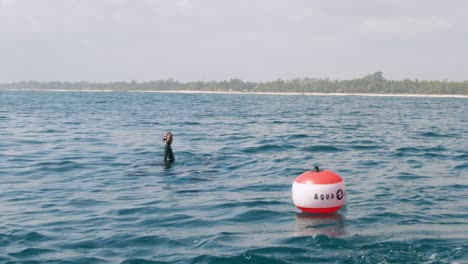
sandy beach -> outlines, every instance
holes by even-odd
[[[431,97],[454,98],[468,98],[468,95],[455,95],[433,94],[385,94],[363,93],[306,93],[284,92],[236,92],[214,91],[192,91],[188,90],[168,91],[135,90],[130,91],[131,92],[138,92],[161,93],[176,93],[199,94],[244,94],[267,95],[295,95],[318,96],[361,96],[384,97]]]
[[[423,97],[446,98],[468,98],[468,95],[439,94],[398,94],[354,93],[309,93],[287,92],[248,92],[226,91],[204,91],[182,90],[112,90],[108,89],[104,90],[71,89],[70,89],[0,89],[0,91],[34,91],[57,92],[130,92],[153,93],[171,93],[194,94],[218,94],[255,95],[294,95],[317,96],[360,96],[383,97]]]

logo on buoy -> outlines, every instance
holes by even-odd
[[[343,191],[344,190],[340,189],[336,192],[336,196],[338,200],[341,200],[343,197],[344,196]]]
[[[320,170],[317,166],[315,171],[307,171],[297,177],[294,182],[292,188],[292,198],[294,203],[297,208],[304,212],[313,213],[333,213],[339,210],[343,205],[345,201],[345,185],[343,180],[340,176],[333,172],[328,170]]]

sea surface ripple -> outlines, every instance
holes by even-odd
[[[374,97],[340,96],[190,94],[120,92],[78,92],[0,91],[0,263],[369,263],[468,263],[468,100],[461,98]],[[315,165],[335,171],[344,178],[347,188],[347,204],[337,214],[321,216],[302,214],[292,205],[291,186],[294,178]],[[162,135],[167,129],[173,131],[176,162],[164,164]]]

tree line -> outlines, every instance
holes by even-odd
[[[84,82],[44,82],[30,81],[0,84],[0,89],[31,89],[70,90],[105,90],[128,91],[136,90],[175,91],[181,90],[200,91],[239,92],[283,92],[306,93],[370,93],[393,94],[433,94],[456,95],[468,95],[468,81],[459,82],[447,81],[409,80],[388,80],[384,78],[382,72],[376,72],[360,78],[349,80],[333,80],[325,79],[301,78],[286,80],[278,79],[273,81],[263,82],[245,82],[239,79],[234,79],[222,81],[204,81],[182,82],[172,79],[154,81],[142,82],[133,81],[129,82],[112,82],[106,83]]]

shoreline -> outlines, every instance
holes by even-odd
[[[365,93],[311,93],[307,92],[303,93],[297,92],[235,92],[213,91],[191,91],[187,90],[169,91],[149,91],[138,90],[140,91],[133,90],[136,92],[159,93],[174,93],[197,94],[237,94],[244,95],[242,94],[259,95],[295,95],[318,96],[359,96],[382,97],[415,97],[454,98],[468,98],[468,95],[434,94],[387,94]]]
[[[395,94],[373,93],[317,93],[303,92],[305,93],[297,92],[248,92],[226,91],[203,91],[181,90],[121,90],[111,90],[107,89],[101,90],[73,89],[0,89],[0,91],[34,91],[57,92],[128,92],[151,93],[168,93],[191,94],[225,94],[248,95],[294,95],[317,96],[357,96],[380,97],[420,97],[443,98],[468,98],[468,95],[444,94]]]

